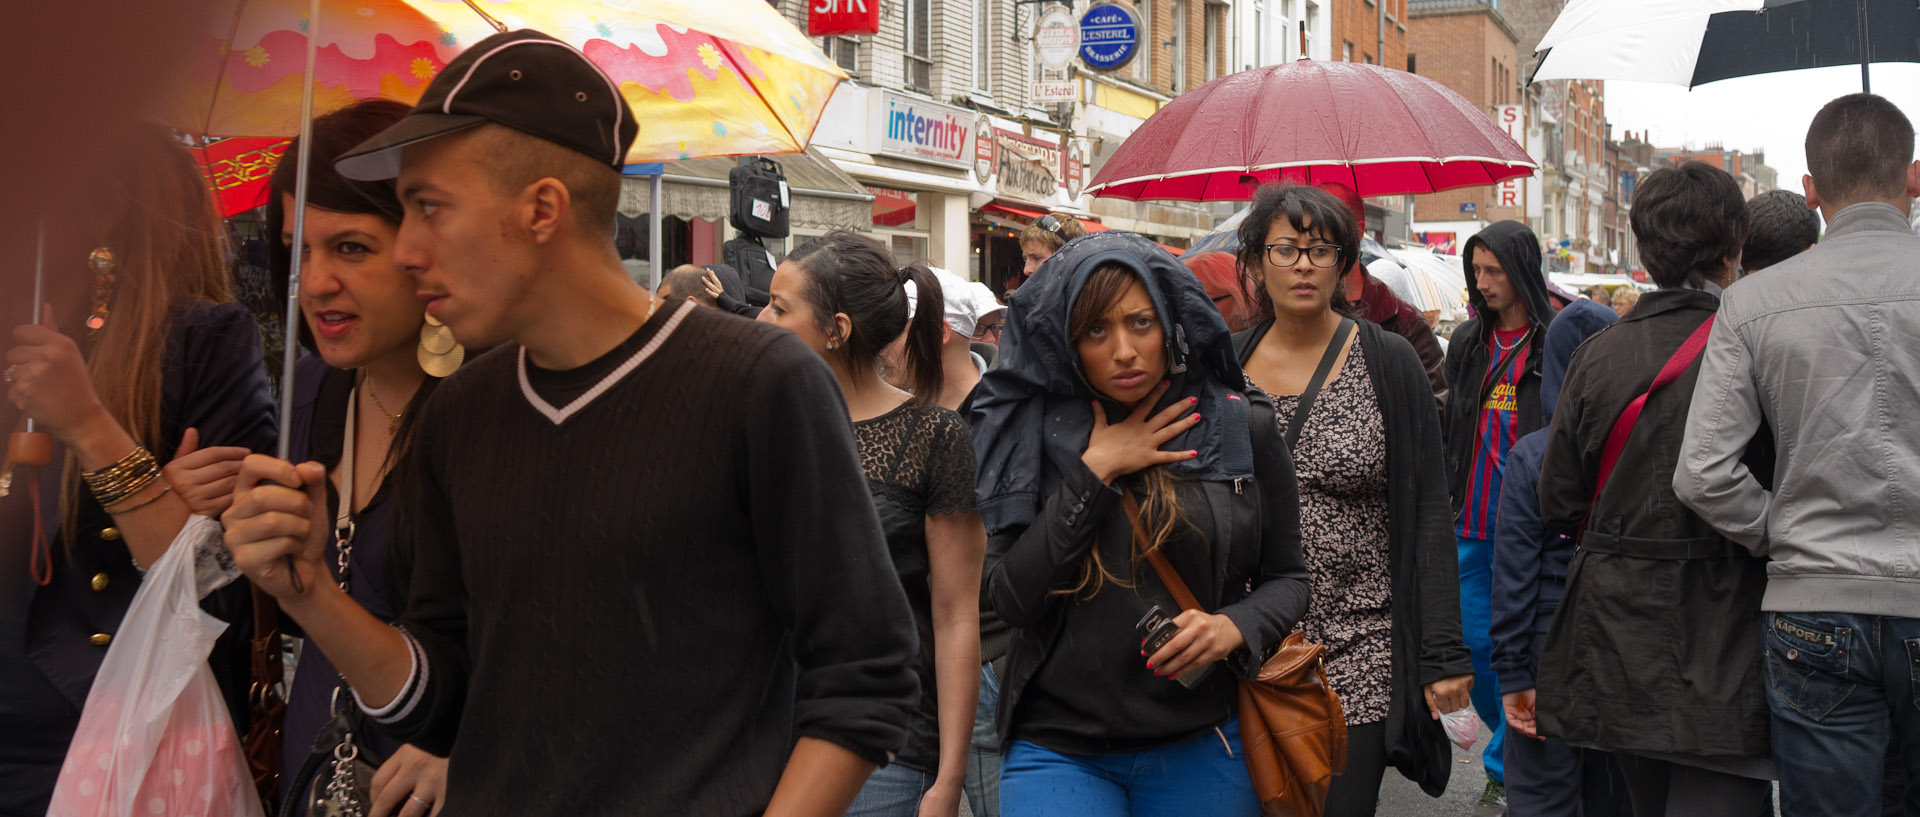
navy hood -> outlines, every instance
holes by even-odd
[[[1120,231],[1103,231],[1071,240],[1012,294],[996,367],[983,376],[973,402],[974,447],[978,464],[976,487],[979,507],[989,535],[1032,523],[1048,494],[1079,464],[1092,427],[1095,392],[1088,386],[1068,330],[1071,308],[1095,269],[1108,263],[1124,266],[1140,277],[1159,315],[1166,338],[1167,379],[1172,382],[1156,409],[1196,396],[1202,421],[1164,446],[1167,450],[1196,449],[1200,456],[1165,466],[1176,477],[1213,481],[1252,477],[1253,461],[1242,370],[1233,352],[1230,333],[1198,278],[1167,251],[1142,235]],[[1123,421],[1126,410],[1102,400],[1110,422]]]
[[[1580,298],[1573,301],[1553,319],[1546,332],[1540,394],[1543,406],[1543,420],[1550,424],[1571,358],[1578,347],[1593,335],[1615,322],[1619,316],[1609,307],[1603,306],[1590,299]]]
[[[1542,267],[1542,248],[1535,234],[1522,222],[1506,220],[1491,225],[1467,241],[1461,253],[1469,301],[1480,321],[1482,337],[1476,340],[1484,343],[1486,334],[1492,331],[1494,322],[1487,319],[1488,308],[1484,298],[1478,290],[1472,260],[1474,247],[1484,247],[1493,253],[1527,307],[1530,322],[1535,329],[1543,329],[1551,322],[1554,312],[1548,297],[1547,283]]]

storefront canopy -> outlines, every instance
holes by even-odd
[[[791,191],[790,224],[795,227],[867,231],[872,229],[874,196],[812,148],[803,153],[769,157],[780,164]],[[729,213],[729,175],[737,160],[725,157],[668,162],[664,164],[662,216],[723,221]],[[648,177],[631,176],[624,178],[619,211],[624,215],[635,217],[648,211]]]

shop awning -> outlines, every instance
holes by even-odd
[[[797,228],[872,230],[874,196],[812,148],[803,153],[770,157],[780,164],[791,191],[789,222]],[[662,215],[688,219],[726,220],[729,210],[729,174],[737,162],[732,158],[722,157],[668,162],[664,164]],[[623,181],[620,205],[620,213],[634,218],[649,211],[649,182],[647,177],[626,177]]]

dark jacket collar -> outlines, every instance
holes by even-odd
[[[1664,288],[1643,294],[1626,316],[1620,319],[1621,323],[1636,322],[1670,312],[1686,309],[1703,309],[1709,311],[1717,311],[1720,297],[1708,291],[1685,288]]]

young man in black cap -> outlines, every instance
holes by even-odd
[[[407,614],[389,629],[334,588],[323,562],[330,513],[323,469],[260,457],[247,461],[227,527],[228,543],[256,585],[271,593],[342,672],[367,713],[392,732],[452,753],[446,803],[410,802],[406,817],[444,808],[456,814],[840,814],[872,768],[902,746],[915,691],[912,620],[891,569],[835,381],[813,353],[788,333],[678,301],[650,314],[649,296],[625,275],[612,241],[620,168],[637,125],[612,83],[577,51],[535,31],[513,31],[478,42],[440,73],[409,117],[336,163],[343,176],[397,175],[405,216],[393,252],[433,314],[470,347],[499,345],[442,384],[422,413],[401,514],[412,519],[413,578]]]

